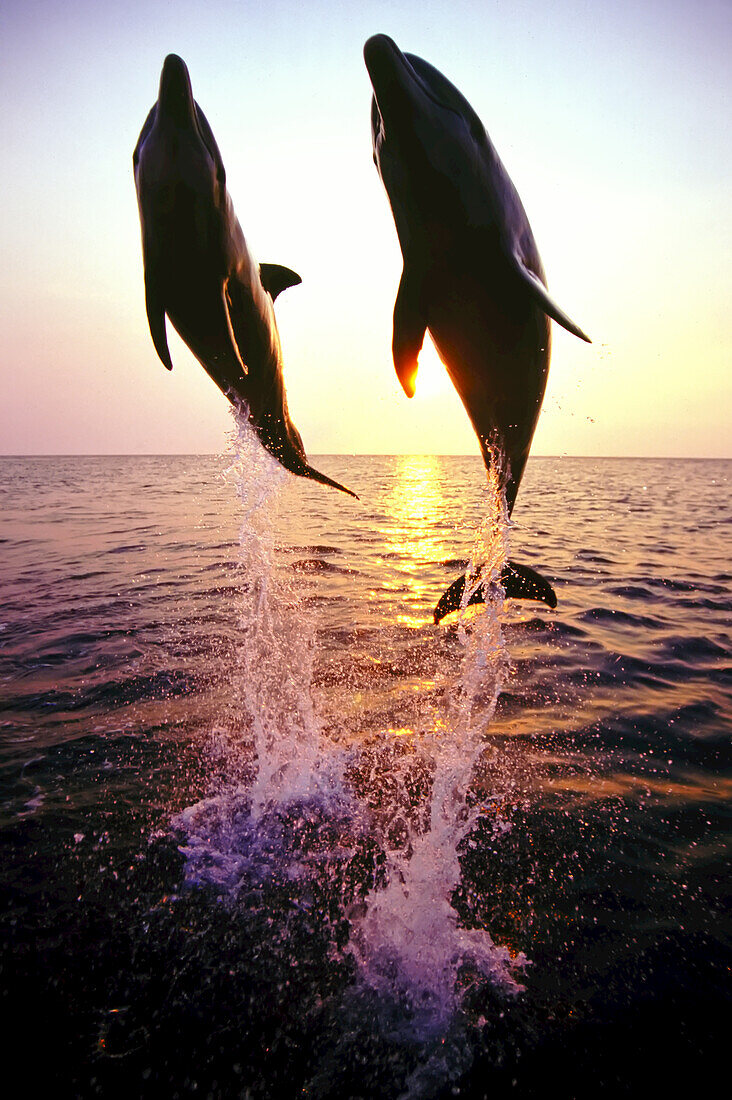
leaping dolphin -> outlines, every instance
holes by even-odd
[[[374,91],[371,116],[374,160],[388,195],[405,264],[394,308],[393,357],[397,375],[408,398],[414,395],[420,350],[427,330],[476,431],[486,468],[496,461],[510,516],[524,470],[545,391],[550,355],[550,317],[581,339],[590,340],[550,298],[538,250],[522,203],[478,116],[456,87],[428,62],[401,51],[388,35],[376,35],[365,42],[364,58]],[[508,596],[538,599],[556,607],[556,597],[550,583],[529,567],[508,562],[501,577]],[[460,577],[441,598],[435,610],[435,622],[461,605],[466,577]],[[469,601],[482,602],[482,588]]]
[[[271,264],[258,265],[251,255],[226,188],[226,176],[221,154],[204,113],[194,100],[188,70],[181,57],[171,54],[164,60],[158,98],[147,117],[134,150],[133,165],[141,223],[147,317],[155,349],[167,369],[173,369],[166,337],[165,314],[211,378],[235,406],[247,405],[249,421],[266,449],[289,471],[356,496],[351,491],[309,465],[299,433],[289,417],[283,377],[282,351],[272,303],[281,291],[302,281],[299,275],[287,268]]]

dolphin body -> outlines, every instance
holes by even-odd
[[[236,408],[246,403],[250,422],[264,447],[289,471],[356,496],[351,491],[309,465],[299,433],[289,417],[283,375],[281,346],[272,302],[283,289],[301,282],[300,275],[280,265],[257,264],[250,252],[226,189],[226,175],[221,155],[205,115],[194,100],[188,70],[181,58],[171,54],[164,60],[157,101],[147,116],[132,157],[141,223],[147,317],[155,349],[167,369],[173,369],[166,337],[165,314],[211,378]]]
[[[378,34],[365,42],[364,58],[374,91],[371,114],[374,160],[389,198],[404,260],[403,272],[394,308],[393,357],[397,376],[408,398],[414,395],[419,355],[427,329],[461,399],[478,438],[486,468],[496,463],[510,516],[518,492],[545,391],[550,355],[550,317],[581,339],[590,340],[549,297],[539,253],[522,203],[478,116],[456,87],[429,63],[414,55],[402,53],[390,37]],[[501,577],[507,596],[538,599],[556,607],[556,596],[548,581],[529,567],[509,561]],[[444,593],[435,610],[435,622],[461,606],[466,580],[463,575]],[[482,584],[468,602],[483,602]]]

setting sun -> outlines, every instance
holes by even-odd
[[[419,355],[416,382],[415,399],[422,398],[430,398],[443,393],[448,394],[452,386],[447,373],[431,340],[426,338],[422,349]]]

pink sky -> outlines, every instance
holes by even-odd
[[[714,2],[593,5],[577,3],[362,3],[357,10],[335,3],[246,5],[214,0],[207,4],[132,3],[121,13],[102,4],[8,1],[0,25],[0,80],[3,92],[2,349],[0,380],[0,450],[4,453],[220,452],[230,423],[227,403],[173,333],[170,342],[175,368],[170,376],[157,360],[147,328],[131,153],[156,91],[163,57],[174,50],[187,60],[196,96],[218,136],[238,217],[258,259],[295,267],[304,282],[277,300],[290,408],[309,452],[478,453],[465,413],[441,368],[426,355],[415,401],[404,399],[391,366],[391,315],[402,264],[387,198],[371,162],[368,78],[360,54],[365,37],[380,30],[437,65],[472,101],[520,191],[542,253],[553,297],[594,338],[591,348],[554,327],[554,353],[545,403],[533,450],[538,454],[729,455],[732,384],[729,313],[729,5]]]

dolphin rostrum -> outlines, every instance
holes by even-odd
[[[189,74],[183,59],[171,54],[164,61],[157,100],[147,116],[132,157],[141,223],[147,317],[155,349],[167,369],[173,369],[166,337],[165,314],[211,378],[236,407],[246,406],[249,421],[264,447],[290,472],[356,495],[309,465],[300,435],[289,417],[284,383],[281,346],[272,302],[283,289],[301,283],[300,275],[280,265],[257,264],[250,252],[228,194],[223,160],[208,122],[193,96]]]
[[[486,467],[496,463],[511,515],[543,400],[550,358],[550,317],[583,340],[590,340],[549,297],[538,250],[521,201],[478,116],[455,86],[425,60],[402,52],[387,35],[376,35],[365,42],[364,58],[374,91],[371,116],[374,159],[390,202],[405,264],[394,308],[393,357],[397,375],[408,398],[414,395],[419,353],[427,330],[474,427]],[[539,599],[554,607],[557,600],[550,583],[530,568],[509,561],[500,577],[508,596]],[[466,577],[460,577],[441,598],[435,610],[435,621],[461,606]],[[481,587],[469,602],[482,601]]]

